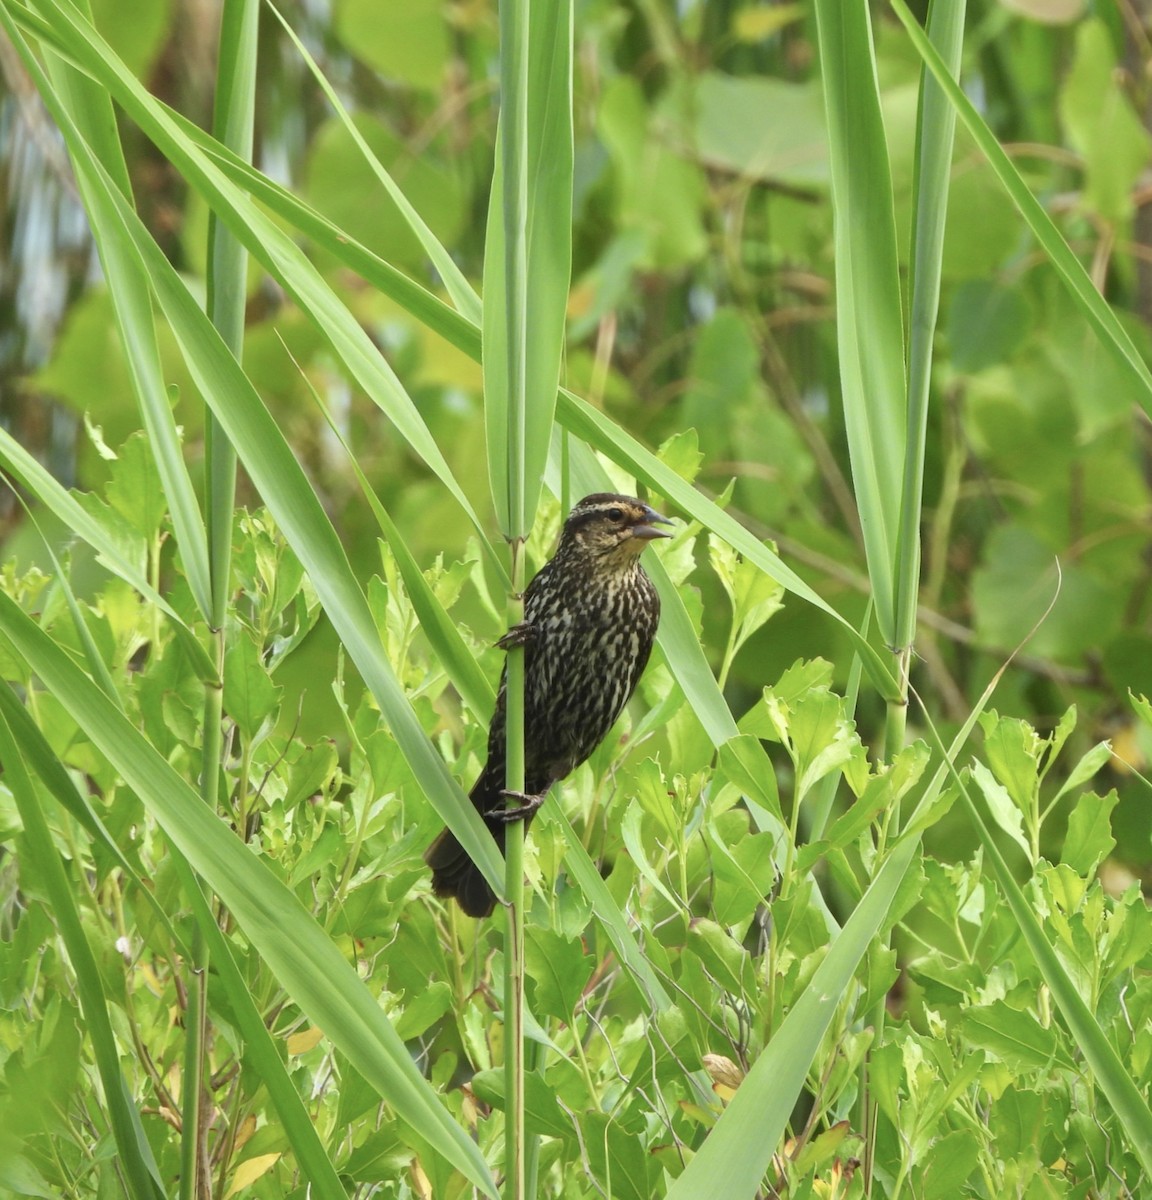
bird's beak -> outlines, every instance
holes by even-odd
[[[634,526],[631,531],[632,537],[643,541],[672,537],[672,534],[653,527],[657,524],[672,525],[672,521],[656,512],[647,506],[644,512],[644,523]]]

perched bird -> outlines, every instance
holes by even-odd
[[[524,595],[524,620],[496,643],[501,647],[524,646],[525,793],[505,791],[505,719],[506,671],[502,676],[489,734],[487,762],[469,796],[503,851],[505,824],[531,819],[552,786],[586,760],[608,733],[632,694],[648,660],[659,620],[660,604],[656,589],[640,564],[640,555],[651,540],[671,536],[655,526],[672,523],[635,497],[600,492],[581,499],[565,521],[555,556],[535,575]],[[436,895],[455,897],[466,914],[477,918],[491,914],[496,898],[484,877],[450,830],[444,830],[425,853]],[[521,801],[509,808],[508,799]]]

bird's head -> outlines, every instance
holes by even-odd
[[[655,526],[672,524],[669,520],[635,497],[608,493],[597,493],[586,497],[578,503],[567,518],[561,536],[561,550],[592,556],[608,556],[611,561],[624,563],[637,557],[651,540],[672,536]]]

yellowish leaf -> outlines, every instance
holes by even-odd
[[[243,1189],[248,1187],[274,1166],[281,1156],[281,1151],[253,1157],[241,1164],[236,1171],[226,1196],[226,1200]]]
[[[288,1055],[300,1055],[312,1049],[319,1043],[323,1036],[322,1030],[317,1027],[310,1027],[289,1036],[286,1040]]]

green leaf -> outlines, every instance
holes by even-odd
[[[413,997],[405,1006],[395,1023],[396,1035],[406,1042],[421,1036],[434,1024],[452,1009],[455,999],[450,985],[443,980],[435,980],[430,982],[427,988]]]
[[[759,739],[749,734],[741,734],[729,739],[720,745],[718,755],[719,770],[726,778],[742,790],[749,799],[772,814],[782,825],[785,821],[781,807],[776,779],[770,762],[759,743]]]
[[[1117,792],[1113,790],[1103,797],[1088,792],[1080,796],[1070,816],[1060,860],[1085,878],[1091,875],[1116,844],[1111,827],[1111,815],[1119,800]]]
[[[1026,815],[1031,814],[1038,794],[1041,775],[1041,763],[1048,745],[1027,722],[1016,718],[1002,718],[993,710],[982,715],[979,720],[985,734],[985,750],[992,770],[1020,811]]]
[[[594,1176],[602,1182],[614,1200],[651,1200],[655,1164],[642,1140],[626,1129],[610,1115],[596,1112],[587,1114],[583,1123],[587,1154]]]
[[[1116,77],[1120,68],[1109,30],[1100,18],[1083,20],[1075,29],[1075,53],[1061,92],[1059,109],[1071,143],[1083,157],[1086,181],[1084,200],[1107,222],[1124,221],[1134,208],[1133,188],[1147,164],[1152,141]]]
[[[372,0],[339,0],[335,7],[335,31],[347,49],[385,78],[402,81],[425,89],[438,90],[444,81],[450,50],[450,28],[445,9],[439,0],[409,0],[402,6],[380,6]]]
[[[1082,786],[1097,775],[1111,760],[1113,752],[1110,741],[1103,741],[1098,743],[1085,753],[1068,774],[1067,778],[1061,785],[1056,797],[1058,799]]]
[[[865,0],[817,0],[815,6],[830,150],[835,242],[837,332],[844,414],[855,490],[879,630],[886,644],[898,647],[895,587],[908,430],[903,320],[891,174],[879,97],[869,9]]]
[[[652,136],[651,119],[639,81],[618,73],[606,84],[598,109],[598,133],[612,161],[617,180],[615,222],[619,230],[637,235],[643,248],[636,256],[643,266],[671,267],[700,260],[708,249],[707,236],[701,220],[705,192],[704,181],[697,165],[674,153],[659,137]]]
[[[690,78],[691,95],[685,97],[672,88],[660,114],[672,120],[690,115],[689,141],[703,162],[714,168],[727,168],[742,178],[778,182],[800,188],[827,187],[829,176],[827,129],[818,89],[813,82],[799,83],[758,76],[737,76],[708,70]]]
[[[574,1124],[558,1102],[556,1091],[539,1072],[533,1071],[525,1074],[525,1120],[528,1131],[536,1135],[570,1139],[576,1136]],[[480,1100],[503,1112],[505,1107],[504,1074],[502,1070],[484,1070],[473,1075],[470,1086]]]
[[[262,660],[261,652],[253,637],[247,630],[237,629],[225,654],[224,665],[224,707],[247,739],[253,738],[265,720],[276,708],[282,689],[274,684]]]
[[[1034,325],[1031,308],[1023,290],[1016,285],[1005,285],[993,280],[972,280],[961,283],[952,295],[947,330],[950,353],[954,368],[963,373],[974,373],[1001,362],[1008,361],[1023,343]]]
[[[1021,810],[1009,792],[982,763],[977,762],[972,765],[971,770],[972,776],[983,793],[993,819],[999,828],[1011,837],[1030,859],[1032,852],[1024,832]]]
[[[594,961],[585,953],[580,938],[566,938],[548,929],[533,925],[527,930],[525,944],[525,968],[535,984],[533,1012],[550,1015],[570,1024],[592,973]]]
[[[951,1200],[964,1194],[963,1189],[968,1179],[979,1165],[982,1145],[976,1134],[968,1129],[951,1131],[932,1145],[928,1163],[924,1171],[920,1194],[924,1200]]]
[[[1046,1070],[1055,1065],[1070,1070],[1075,1068],[1063,1047],[1055,1029],[1042,1026],[1033,1014],[1015,1009],[1004,1001],[999,1000],[986,1007],[969,1009],[961,1017],[961,1026],[966,1039],[995,1055],[1013,1071],[1022,1073],[1034,1070]]]

